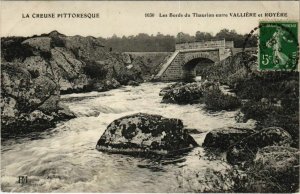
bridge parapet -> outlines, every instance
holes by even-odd
[[[234,46],[233,41],[227,41],[224,39],[222,40],[218,40],[204,41],[200,42],[184,43],[176,44],[175,47],[176,50],[196,49],[213,48],[234,48]]]

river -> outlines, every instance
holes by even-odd
[[[136,87],[128,86],[105,92],[97,92],[63,95],[61,101],[77,114],[77,118],[59,124],[54,128],[38,134],[31,134],[30,136],[2,142],[1,173],[2,178],[1,185],[2,191],[11,192],[190,192],[201,191],[201,183],[195,183],[196,177],[188,177],[195,171],[199,172],[199,176],[204,176],[209,169],[220,170],[229,167],[222,159],[212,159],[209,154],[200,146],[187,153],[176,158],[169,158],[151,159],[115,154],[101,153],[95,149],[96,143],[108,125],[115,119],[134,113],[141,112],[160,115],[171,118],[181,118],[186,127],[196,129],[201,133],[192,135],[201,146],[207,132],[215,128],[238,125],[234,118],[236,111],[207,112],[202,104],[187,105],[164,104],[160,103],[162,97],[158,95],[161,88],[165,87],[167,83],[145,83]],[[27,176],[28,183],[23,184],[18,183],[18,176]]]

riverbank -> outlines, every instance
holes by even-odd
[[[223,84],[228,85],[238,98],[244,102],[241,105],[241,113],[243,113],[243,120],[253,119],[258,121],[257,130],[267,127],[277,126],[285,129],[293,136],[293,147],[299,148],[299,72],[268,71],[264,72],[258,71],[256,63],[257,57],[246,53],[239,53],[239,54],[229,58],[213,66],[209,67],[202,71],[206,72],[205,76],[209,80],[215,80]]]
[[[299,88],[299,72],[263,72],[257,71],[256,61],[256,57],[246,53],[240,53],[216,64],[202,69],[202,75],[207,81],[201,83],[194,83],[194,88],[189,84],[177,84],[167,87],[167,92],[164,91],[163,102],[182,104],[182,100],[186,100],[185,104],[194,103],[203,103],[208,110],[219,111],[223,111],[229,109],[240,110],[236,116],[237,122],[245,122],[251,120],[256,120],[255,130],[246,132],[238,128],[228,129],[217,129],[208,134],[204,146],[220,150],[226,153],[227,157],[227,161],[233,165],[234,168],[222,174],[215,172],[220,176],[233,182],[233,184],[225,184],[235,192],[296,192],[299,187]],[[233,92],[233,95],[225,94],[219,87],[224,84],[229,86],[229,91]],[[203,90],[203,83],[206,83],[209,87]],[[189,99],[185,97],[191,95],[195,99]],[[166,102],[165,98],[171,99]],[[281,168],[282,164],[286,168]]]
[[[5,37],[1,38],[1,60],[2,68],[1,75],[2,79],[1,84],[1,125],[2,137],[6,137],[33,131],[41,131],[54,126],[61,121],[64,121],[74,117],[73,113],[68,111],[67,107],[61,106],[60,94],[83,93],[94,91],[102,92],[118,88],[125,85],[138,85],[143,82],[150,79],[152,75],[158,72],[162,63],[168,55],[168,53],[164,53],[153,55],[137,56],[129,54],[112,52],[102,44],[101,40],[94,37],[71,36],[67,36],[56,31],[53,31],[47,34],[37,35],[30,37]]]

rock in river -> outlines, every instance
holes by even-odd
[[[253,133],[254,133],[254,131],[250,129],[246,129],[229,127],[227,128],[221,128],[215,129],[209,132],[206,136],[204,140],[203,146],[206,147],[218,148],[222,150],[225,150],[230,146],[244,138],[247,137]]]
[[[168,92],[177,87],[180,87],[184,85],[184,83],[182,82],[176,82],[176,83],[169,85],[165,87],[160,91],[159,96],[163,96]]]
[[[162,101],[163,103],[167,103],[186,104],[191,104],[199,101],[201,99],[199,98],[203,96],[203,91],[204,91],[211,87],[214,87],[214,83],[210,82],[203,82],[199,83],[190,83],[183,85],[180,83],[171,85],[170,88],[164,88],[160,93],[160,95],[164,94]]]
[[[193,138],[184,130],[182,121],[179,119],[169,118],[165,118],[159,115],[154,115],[142,113],[138,113],[117,119],[110,124],[99,140],[96,147],[100,151],[104,151],[116,153],[148,153],[146,152],[161,154],[166,154],[180,152],[197,146],[197,144]]]

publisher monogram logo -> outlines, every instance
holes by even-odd
[[[26,184],[28,181],[27,176],[25,175],[21,176],[19,176],[18,179],[18,183],[22,184]]]

